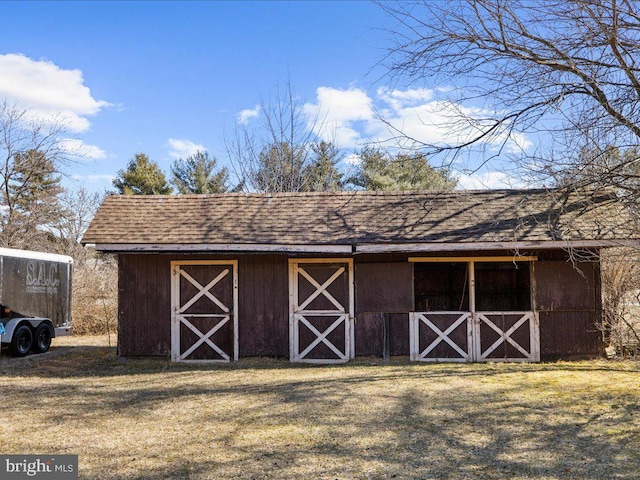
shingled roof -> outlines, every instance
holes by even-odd
[[[152,250],[235,250],[365,251],[367,246],[384,246],[385,251],[420,250],[416,245],[440,247],[457,244],[461,249],[482,248],[500,248],[503,244],[548,246],[562,242],[571,242],[585,246],[605,246],[633,236],[629,217],[611,194],[565,192],[540,189],[436,192],[337,192],[261,194],[231,194],[164,196],[140,196],[116,195],[107,197],[84,236],[83,243],[95,243],[100,250],[113,251]]]

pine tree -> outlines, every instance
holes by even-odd
[[[177,159],[171,167],[173,177],[172,182],[180,194],[199,194],[222,193],[228,191],[227,184],[229,175],[226,166],[216,172],[217,159],[209,156],[207,152],[198,151],[194,155],[190,156],[185,159]]]
[[[29,245],[33,247],[38,243],[37,239],[46,235],[47,232],[63,213],[59,203],[59,196],[63,190],[60,185],[61,177],[57,175],[54,163],[42,152],[34,149],[21,153],[16,153],[13,158],[13,174],[7,181],[4,196],[5,211],[3,217],[2,244],[9,246],[24,246]]]
[[[418,190],[449,190],[455,188],[456,180],[451,178],[447,171],[430,166],[425,156],[418,154],[411,154],[398,153],[394,157],[376,148],[366,147],[359,154],[360,160],[356,174],[349,179],[349,183],[366,190],[393,190],[397,191]]]
[[[342,180],[343,174],[338,170],[337,165],[340,159],[340,150],[333,144],[322,141],[311,146],[312,151],[315,155],[311,162],[305,169],[305,179],[304,190],[309,191],[338,191],[343,189],[345,182]]]
[[[118,193],[128,195],[164,195],[172,193],[172,187],[168,184],[164,174],[157,163],[150,160],[146,154],[142,153],[137,153],[129,162],[126,169],[118,171],[117,178],[113,180],[113,184],[116,188]]]

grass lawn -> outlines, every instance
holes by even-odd
[[[540,364],[413,364],[362,358],[344,366],[301,366],[275,359],[253,359],[222,366],[175,365],[163,360],[120,360],[102,337],[57,338],[50,353],[18,359],[0,357],[0,452],[7,454],[79,454],[80,478],[111,479],[317,479],[427,479],[525,478],[542,479],[640,479],[640,363],[595,361]]]

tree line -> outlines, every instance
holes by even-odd
[[[455,188],[456,180],[445,170],[432,167],[423,155],[402,153],[391,154],[375,147],[366,147],[358,152],[356,161],[349,175],[340,170],[338,163],[342,154],[332,143],[320,142],[303,147],[310,150],[310,155],[304,156],[300,153],[301,147],[294,147],[286,143],[265,146],[259,156],[259,165],[250,176],[242,178],[236,183],[231,183],[228,167],[218,167],[218,160],[204,151],[199,151],[185,159],[179,158],[172,163],[169,178],[157,163],[144,153],[138,153],[133,156],[125,169],[119,170],[113,184],[118,194],[131,195],[204,194],[246,191],[266,193],[293,192],[326,192],[357,189],[374,190],[438,190]]]

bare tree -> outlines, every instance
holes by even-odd
[[[43,226],[49,226],[56,216],[57,208],[57,196],[60,192],[58,170],[59,166],[66,161],[66,152],[62,143],[66,129],[62,119],[44,120],[35,118],[29,110],[23,110],[5,101],[0,106],[0,243],[6,247],[21,247],[41,243],[34,237],[42,237],[44,233]]]
[[[76,269],[83,268],[84,264],[95,256],[93,251],[81,245],[81,238],[91,222],[105,194],[89,191],[82,186],[76,190],[65,189],[59,197],[59,205],[60,211],[57,219],[52,227],[51,248],[58,253],[70,256],[74,258]]]
[[[74,334],[83,335],[89,335],[106,334],[110,343],[112,334],[116,333],[118,316],[118,268],[115,256],[107,255],[94,255],[74,270],[73,289],[73,318],[72,322]]]
[[[382,3],[383,8],[398,21],[399,27],[392,32],[395,43],[386,59],[392,76],[416,82],[434,82],[453,88],[448,94],[448,103],[443,103],[455,140],[447,144],[419,144],[427,154],[440,153],[452,158],[468,148],[480,148],[486,161],[518,135],[526,133],[555,146],[548,151],[539,150],[526,162],[539,173],[553,177],[560,171],[579,170],[582,149],[606,151],[606,146],[614,146],[622,150],[637,145],[640,138],[640,4],[632,0],[552,0],[541,2],[513,0],[462,0],[443,2],[421,1]]]
[[[290,83],[286,83],[283,88],[278,88],[273,99],[261,101],[254,111],[251,120],[239,119],[231,135],[226,136],[225,142],[228,154],[237,176],[242,179],[246,190],[262,192],[292,192],[308,190],[310,184],[307,178],[311,171],[311,164],[318,159],[315,148],[321,143],[319,133],[322,123],[317,116],[309,113],[305,107],[305,103],[294,91]],[[315,177],[313,184],[325,185]],[[334,170],[327,169],[328,174],[335,175]],[[321,169],[315,168],[314,175]]]

